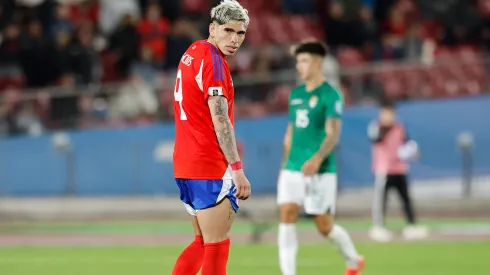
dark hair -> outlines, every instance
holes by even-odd
[[[393,100],[385,99],[386,100],[382,100],[380,106],[382,109],[386,109],[395,110],[396,108],[396,104]]]
[[[324,58],[327,53],[326,47],[320,42],[312,41],[313,42],[308,42],[302,43],[297,46],[294,51],[294,54],[297,55],[303,53],[307,53],[315,55],[318,55]]]

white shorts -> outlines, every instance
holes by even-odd
[[[279,175],[278,186],[277,203],[280,205],[288,203],[295,203],[299,205],[303,205],[306,213],[312,215],[321,215],[326,213],[335,214],[335,208],[337,188],[337,175],[334,173],[319,174],[309,177],[304,176],[301,172],[286,170],[282,170]]]

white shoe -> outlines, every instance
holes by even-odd
[[[393,233],[387,229],[383,227],[378,226],[374,226],[369,232],[369,237],[373,240],[379,242],[390,242],[393,238]]]
[[[411,225],[412,226],[407,226],[403,231],[403,237],[407,240],[418,240],[427,238],[429,234],[429,231],[427,227],[423,226],[419,226]]]

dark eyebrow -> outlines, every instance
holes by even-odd
[[[237,32],[232,28],[224,28],[225,31],[230,32],[230,31],[233,32]],[[237,34],[241,34],[239,35],[244,34],[245,34],[245,31],[241,30],[242,31],[238,31]]]

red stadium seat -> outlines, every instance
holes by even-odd
[[[246,117],[261,117],[265,116],[269,114],[269,111],[266,104],[261,102],[254,102],[252,103],[248,103],[240,104],[237,108],[236,112],[237,116]]]
[[[270,109],[275,112],[282,112],[287,111],[288,107],[289,97],[291,91],[293,87],[286,85],[282,85],[278,87],[273,92],[268,95],[267,101],[269,108]]]
[[[195,14],[206,13],[208,12],[210,7],[211,7],[211,4],[209,0],[182,0],[180,1],[182,9],[186,12],[190,14]]]
[[[357,66],[364,62],[364,59],[360,51],[350,47],[343,47],[338,50],[337,57],[339,62],[341,66]]]

